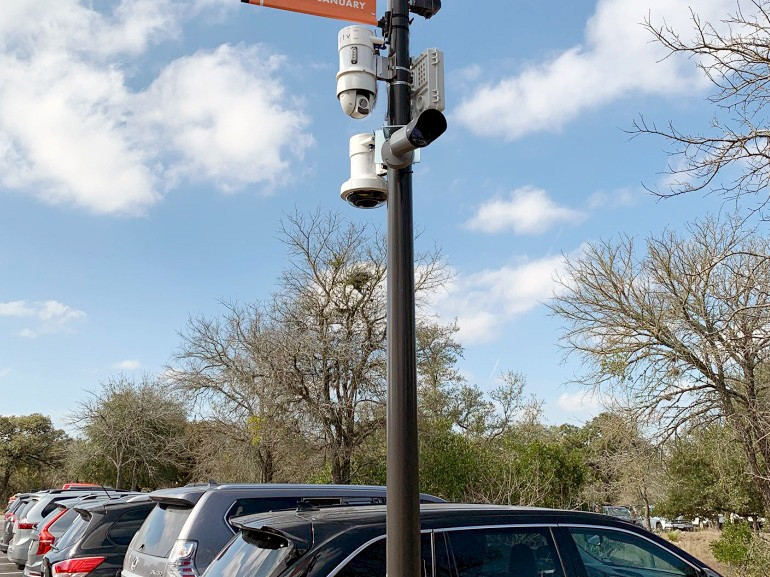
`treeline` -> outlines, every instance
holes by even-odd
[[[644,515],[646,505],[655,505],[655,514],[699,516],[715,519],[721,512],[755,516],[763,511],[761,496],[751,482],[749,467],[724,427],[717,427],[656,447],[624,413],[603,413],[582,426],[541,424],[535,405],[506,422],[483,395],[464,391],[483,412],[474,411],[475,429],[462,429],[456,418],[461,407],[421,396],[420,476],[421,490],[452,500],[587,509],[603,503],[631,505]],[[55,486],[66,481],[96,482],[107,486],[148,490],[212,478],[219,482],[333,482],[328,447],[313,436],[285,431],[275,437],[272,477],[265,479],[264,454],[260,454],[261,426],[254,421],[228,431],[221,422],[189,419],[187,405],[160,380],[135,382],[122,378],[108,382],[78,413],[80,435],[73,438],[52,426],[49,418],[41,415],[0,417],[0,460],[3,483],[0,499],[18,491]],[[350,483],[385,484],[385,434],[378,430],[352,452]],[[521,394],[523,382],[517,375],[513,392]]]
[[[583,385],[600,389],[618,406],[580,427],[544,425],[540,400],[527,392],[525,376],[510,369],[500,372],[498,388],[486,392],[464,378],[457,365],[463,354],[455,323],[442,323],[430,314],[430,301],[453,274],[437,249],[416,255],[417,339],[421,489],[451,500],[580,508],[606,503],[633,505],[646,517],[654,504],[656,514],[714,517],[723,511],[756,516],[768,509],[770,430],[766,360],[770,322],[770,245],[740,219],[696,221],[688,237],[666,232],[637,250],[632,239],[590,244],[570,262],[551,309],[566,321],[564,345],[584,359]],[[68,415],[74,438],[54,429],[44,416],[3,417],[0,441],[0,493],[43,486],[58,479],[97,481],[114,486],[147,489],[193,481],[385,483],[386,313],[386,243],[377,229],[347,222],[336,214],[289,215],[279,230],[289,255],[271,298],[255,303],[224,302],[218,316],[190,318],[163,373],[132,379],[120,374],[102,383]]]

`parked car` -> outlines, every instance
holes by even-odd
[[[37,577],[41,575],[44,555],[51,549],[57,539],[61,537],[79,515],[73,507],[124,498],[121,494],[100,491],[84,496],[65,500],[58,503],[57,508],[44,518],[32,532],[30,542],[26,564],[23,573],[25,577]]]
[[[604,505],[601,509],[603,514],[615,517],[638,525],[643,526],[641,520],[634,516],[630,508],[625,506]]]
[[[33,508],[42,497],[43,493],[35,493],[22,500],[19,507],[11,516],[5,524],[3,538],[4,549],[7,554],[10,551],[20,526],[25,529],[29,526],[26,522],[26,513]]]
[[[57,508],[59,502],[76,497],[80,497],[94,493],[94,490],[66,489],[56,489],[50,491],[39,493],[36,503],[25,511],[22,515],[17,517],[13,527],[13,537],[8,546],[7,554],[10,561],[16,564],[19,569],[23,569],[26,563],[31,540],[32,531],[44,517]],[[125,493],[125,491],[113,491],[114,494]],[[102,492],[102,488],[96,488],[97,491]]]
[[[656,516],[650,518],[650,529],[657,532],[678,530],[683,531],[691,531],[695,529],[694,523],[685,519],[683,516],[679,516],[672,520],[664,517]]]
[[[0,551],[4,553],[7,552],[8,546],[12,539],[13,533],[13,525],[17,515],[28,505],[31,500],[31,493],[25,493],[19,495],[15,501],[8,507],[3,517],[3,524],[0,528]]]
[[[148,494],[126,497],[116,500],[105,500],[79,504],[74,507],[76,518],[68,530],[43,557],[41,573],[43,577],[64,576],[114,577],[120,573],[128,545],[156,504],[150,499]]]
[[[483,576],[539,577],[654,577],[719,577],[718,573],[676,546],[634,524],[596,513],[519,507],[449,504],[428,504],[421,507],[421,536],[422,576],[472,577]],[[204,577],[384,577],[386,552],[385,529],[385,507],[353,507],[264,514],[233,519],[233,524],[242,531],[220,552],[207,569]]]
[[[265,484],[208,484],[161,490],[151,493],[150,498],[157,503],[128,548],[122,572],[122,577],[172,577],[177,576],[194,577],[201,574],[215,556],[237,531],[229,523],[230,518],[253,513],[279,510],[294,509],[301,503],[307,506],[358,505],[381,504],[385,502],[386,488],[380,486]],[[428,502],[442,501],[430,495],[422,495],[421,500]]]

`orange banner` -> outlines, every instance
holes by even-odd
[[[371,25],[377,25],[376,10],[376,0],[241,0],[243,2],[255,5],[281,9],[313,15],[360,23]]]

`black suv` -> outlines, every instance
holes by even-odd
[[[158,503],[130,544],[122,570],[122,577],[195,577],[201,574],[221,549],[237,532],[228,521],[234,517],[257,513],[316,506],[373,505],[385,503],[386,488],[382,486],[268,484],[211,484],[205,485],[192,485],[174,489],[164,489],[150,493],[150,498]],[[420,495],[423,502],[442,502],[439,498],[428,495]]]
[[[74,510],[76,517],[61,537],[55,541],[51,550],[43,556],[41,571],[43,577],[89,574],[89,577],[113,577],[120,572],[128,545],[156,504],[146,494],[123,497],[116,499],[75,505]]]
[[[720,577],[717,573],[679,548],[631,523],[593,513],[517,507],[443,504],[423,506],[421,512],[422,577]],[[250,516],[232,520],[242,532],[224,548],[210,565],[204,577],[385,577],[385,507],[354,508],[310,510]]]

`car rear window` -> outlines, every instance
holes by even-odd
[[[74,521],[78,516],[77,512],[73,509],[67,509],[62,516],[52,523],[48,530],[55,538],[60,537]]]
[[[157,557],[168,557],[181,530],[193,508],[162,504],[158,504],[151,512],[133,539],[131,548],[138,552]]]
[[[39,501],[35,500],[30,501],[26,502],[16,511],[15,516],[19,519],[23,518],[34,506]]]
[[[207,577],[270,577],[275,574],[283,567],[291,549],[287,540],[281,537],[269,534],[249,532],[241,532],[220,552],[206,571]]]
[[[26,514],[33,519],[42,519],[58,508],[58,502],[66,500],[72,497],[62,497],[44,498],[39,501],[31,508],[27,510]]]
[[[30,502],[22,499],[18,500],[13,502],[9,508],[8,507],[7,512],[12,513],[16,511],[27,503]]]
[[[60,537],[55,540],[53,547],[58,550],[64,550],[76,544],[81,539],[87,528],[89,523],[90,517],[82,514],[77,514],[76,518],[73,521]]]

